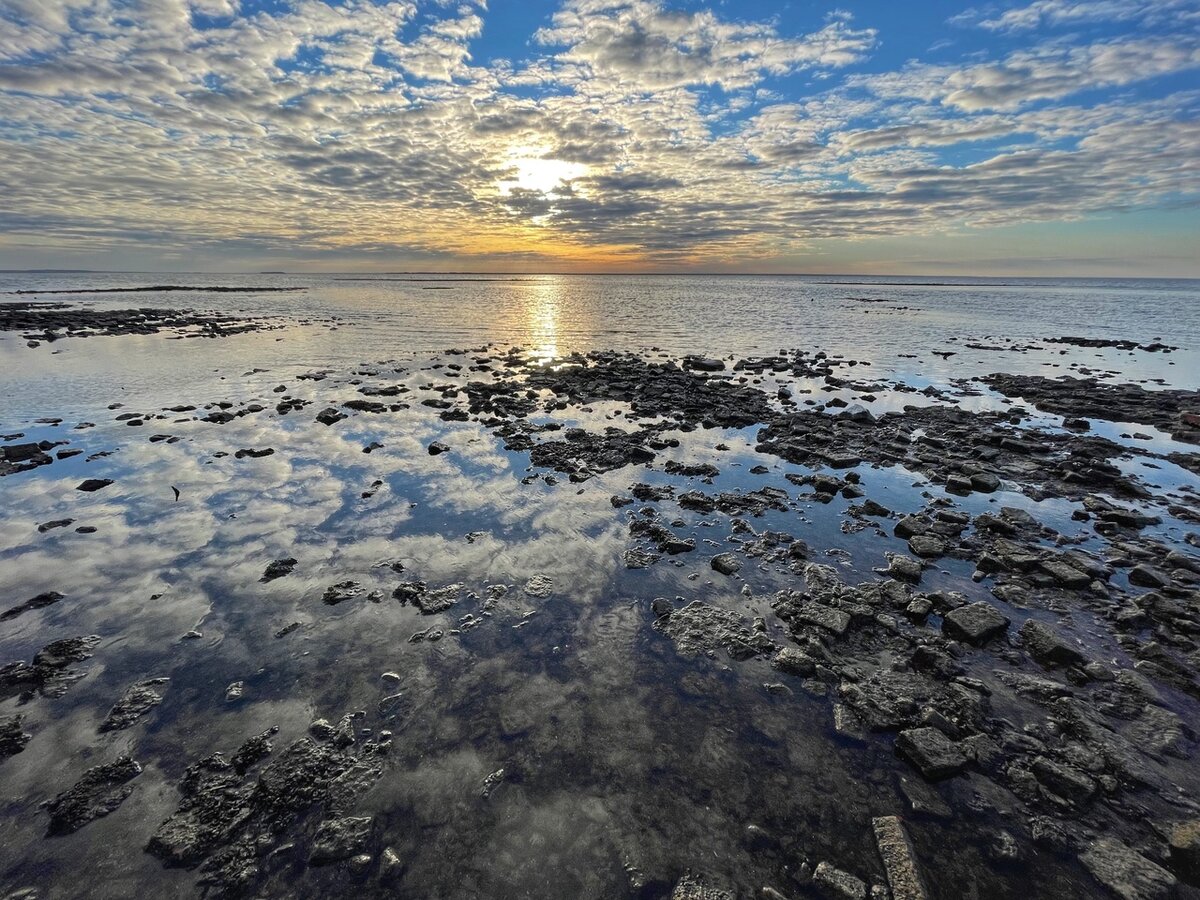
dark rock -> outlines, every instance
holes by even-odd
[[[922,773],[927,780],[940,780],[958,774],[966,768],[968,761],[958,746],[941,731],[933,727],[921,727],[900,732],[896,742],[896,751]]]
[[[162,702],[163,697],[155,688],[168,683],[170,678],[160,677],[142,681],[131,686],[109,712],[99,728],[100,733],[127,728]]]
[[[47,803],[46,808],[50,817],[48,836],[58,836],[73,833],[94,820],[112,814],[133,792],[133,787],[127,783],[142,772],[141,766],[129,757],[123,755],[113,762],[88,769],[76,784]]]
[[[314,866],[327,865],[345,860],[360,853],[366,849],[370,838],[372,822],[371,817],[346,817],[344,818],[328,819],[321,823],[314,840],[309,862]]]
[[[1127,900],[1166,900],[1174,894],[1176,879],[1170,872],[1113,838],[1103,837],[1093,842],[1085,852],[1080,855],[1080,861],[1096,880],[1115,896]]]
[[[1006,631],[1010,621],[993,606],[985,601],[980,601],[948,611],[943,618],[943,631],[950,637],[976,645],[982,644]]]
[[[734,553],[725,552],[713,557],[711,561],[711,567],[718,572],[727,576],[731,576],[737,573],[741,567],[741,562]]]
[[[1046,666],[1071,666],[1083,664],[1086,660],[1083,654],[1073,646],[1065,641],[1047,626],[1035,620],[1031,619],[1026,621],[1020,630],[1020,635],[1026,649],[1038,662]]]
[[[94,492],[102,489],[114,483],[112,479],[87,479],[80,483],[76,489],[85,492]]]
[[[289,575],[294,569],[297,564],[297,559],[289,557],[273,561],[268,564],[260,581],[267,582]]]

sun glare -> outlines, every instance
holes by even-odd
[[[514,156],[509,163],[511,168],[515,170],[515,176],[504,179],[499,183],[501,192],[507,195],[518,189],[538,192],[545,195],[556,193],[562,183],[587,175],[588,167],[583,164],[531,156]]]

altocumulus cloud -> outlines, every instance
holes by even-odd
[[[0,255],[15,263],[31,247],[94,260],[140,248],[168,259],[285,259],[388,264],[411,260],[458,267],[519,258],[525,265],[740,266],[797,252],[822,240],[926,233],[952,226],[990,227],[1197,201],[1198,93],[1179,80],[1200,65],[1195,1],[1042,0],[1002,11],[964,9],[946,28],[959,34],[1002,35],[1004,42],[948,60],[880,62],[888,36],[881,28],[833,9],[801,27],[654,0],[568,0],[546,17],[531,16],[521,60],[489,53],[487,4],[297,0],[0,0]]]

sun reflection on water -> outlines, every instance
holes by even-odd
[[[559,355],[560,321],[562,302],[562,281],[554,276],[539,279],[529,286],[529,292],[526,299],[526,340],[532,347],[534,358],[543,364],[548,363]]]

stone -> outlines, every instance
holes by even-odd
[[[1170,872],[1117,840],[1105,837],[1097,840],[1080,856],[1080,861],[1098,882],[1106,887],[1114,896],[1127,900],[1167,900],[1173,893],[1178,880]]]
[[[958,774],[967,767],[968,760],[956,744],[937,728],[931,727],[921,727],[900,732],[896,742],[896,749],[899,754],[921,772],[923,776],[929,780],[941,780]]]
[[[45,805],[50,817],[48,836],[59,836],[73,833],[96,819],[104,817],[116,811],[132,792],[134,788],[127,783],[142,772],[142,767],[130,757],[122,756],[113,762],[88,769],[80,780],[71,788],[58,795]]]
[[[102,489],[114,483],[112,479],[86,479],[78,485],[76,489],[83,492],[94,492]]]
[[[880,855],[884,863],[885,871],[893,900],[927,900],[927,895],[915,863],[912,847],[901,821],[897,816],[873,817],[872,825]]]
[[[1192,885],[1200,885],[1200,819],[1193,819],[1174,824],[1171,828],[1168,837],[1171,865],[1183,880]]]
[[[428,452],[430,456],[436,456],[449,451],[451,448],[443,442],[439,441],[434,441],[428,445]]]
[[[155,688],[166,684],[171,680],[166,677],[158,677],[139,682],[131,686],[117,703],[112,707],[99,728],[100,733],[128,728],[138,719],[145,715],[162,702],[163,697]]]
[[[711,567],[716,571],[727,576],[731,576],[737,573],[741,567],[741,562],[734,553],[726,552],[713,557],[711,561]]]
[[[772,661],[773,668],[786,674],[804,677],[812,675],[815,671],[815,661],[805,653],[793,647],[782,648]]]
[[[1004,633],[1010,624],[1010,620],[999,612],[996,608],[986,601],[981,601],[951,610],[944,615],[942,626],[944,633],[957,640],[976,645],[980,645]]]
[[[830,607],[817,603],[807,603],[799,609],[798,618],[803,622],[825,628],[839,636],[844,635],[848,629],[851,621],[851,616],[843,610]]]
[[[1020,635],[1028,652],[1041,664],[1048,667],[1057,666],[1070,666],[1083,664],[1086,660],[1082,653],[1058,636],[1052,629],[1038,621],[1031,619],[1026,621],[1020,630]]]
[[[929,559],[935,559],[944,556],[946,551],[946,544],[942,539],[932,534],[926,533],[912,536],[908,543],[909,549],[917,557]]]
[[[1172,581],[1171,577],[1159,570],[1148,565],[1140,564],[1131,569],[1128,575],[1129,584],[1137,586],[1157,589],[1168,586]]]
[[[315,866],[327,865],[349,859],[363,852],[370,838],[372,822],[372,817],[346,817],[327,820],[321,823],[315,836],[309,860],[310,865]]]
[[[813,872],[813,883],[821,892],[825,896],[833,900],[864,900],[867,896],[867,886],[862,880],[851,874],[836,868],[826,861],[821,861]]]

